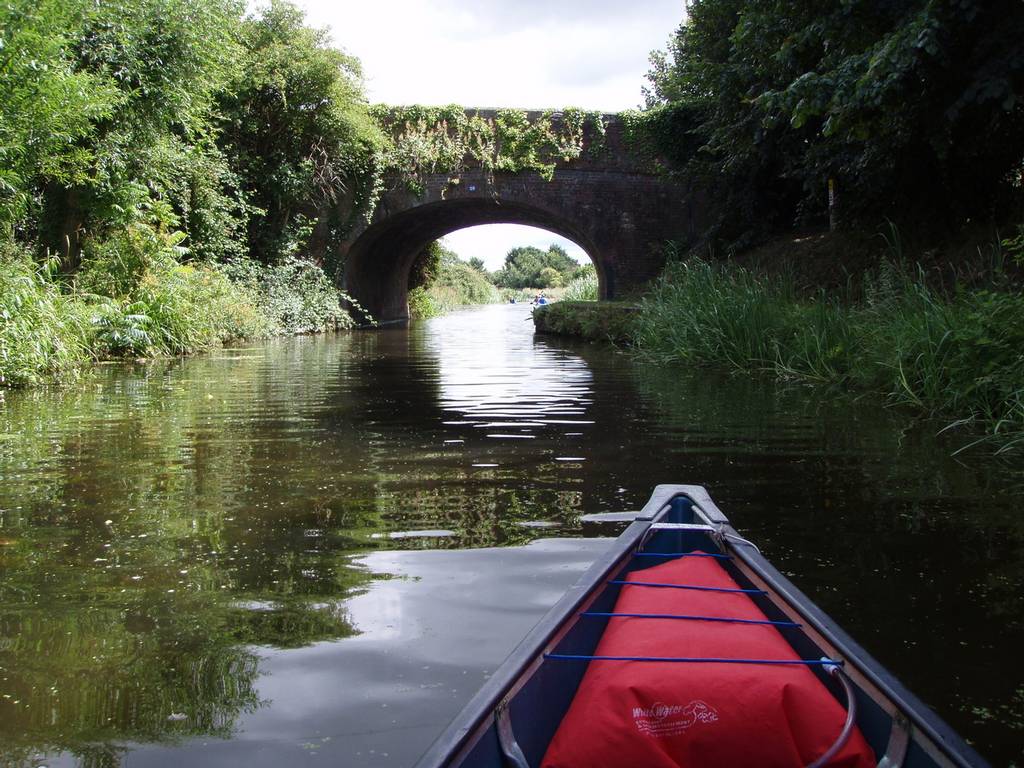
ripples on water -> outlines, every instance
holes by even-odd
[[[101,367],[79,387],[10,395],[0,410],[0,763],[113,765],[129,754],[131,765],[221,764],[278,765],[313,759],[348,766],[403,766],[412,763],[514,645],[622,528],[601,515],[637,509],[658,482],[705,483],[726,512],[783,570],[996,763],[1015,759],[1024,736],[1024,684],[1017,652],[1023,645],[1024,525],[1020,516],[1021,472],[980,457],[959,463],[948,457],[957,444],[935,439],[936,424],[914,424],[871,403],[743,378],[640,365],[614,351],[533,336],[526,307],[497,306],[450,315],[413,328],[278,341],[184,361]]]

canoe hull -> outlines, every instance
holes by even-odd
[[[988,764],[948,726],[915,697],[735,531],[701,486],[663,485],[656,488],[649,502],[604,557],[600,558],[535,627],[422,758],[415,768],[533,768],[539,765],[586,671],[587,664],[544,659],[544,654],[592,655],[607,625],[607,619],[591,618],[579,620],[580,611],[612,612],[622,586],[617,583],[632,570],[648,566],[635,553],[670,553],[696,550],[719,551],[732,557],[722,565],[741,587],[765,592],[754,599],[769,620],[798,622],[801,629],[780,630],[803,659],[841,659],[858,701],[857,725],[879,759],[880,768],[985,768]],[[845,700],[842,687],[822,670],[820,677],[839,701]]]

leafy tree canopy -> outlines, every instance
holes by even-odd
[[[542,288],[562,285],[571,280],[580,267],[560,245],[552,244],[546,252],[532,246],[519,247],[511,249],[506,256],[504,266],[493,275],[494,283],[500,287],[515,288]],[[546,269],[552,270],[545,274]]]
[[[317,220],[316,228],[301,234],[319,240],[313,246],[322,254],[351,222],[337,220],[335,212],[343,196],[354,210],[366,207],[378,171],[377,161],[383,138],[367,107],[359,61],[333,46],[327,31],[306,26],[303,11],[283,0],[274,0],[262,12],[245,20],[241,34],[246,51],[231,90],[222,97],[223,122],[220,143],[240,174],[246,195],[264,214],[250,222],[249,242],[253,255],[267,262],[302,228],[305,220]]]
[[[1020,186],[1024,144],[1024,9],[1017,0],[855,0],[826,4],[802,0],[693,0],[666,53],[653,54],[644,125],[661,155],[702,178],[722,204],[722,234],[739,241],[805,220],[824,220],[830,178],[837,183],[839,211],[848,222],[878,221],[881,216],[955,225],[970,218],[998,214],[1014,184]]]
[[[0,226],[6,236],[38,237],[56,250],[74,233],[101,233],[108,224],[120,226],[138,205],[140,192],[181,202],[166,182],[170,165],[187,176],[195,165],[217,164],[206,141],[212,102],[232,77],[239,49],[233,33],[241,6],[233,0],[113,0],[99,4],[82,0],[14,0],[0,8],[0,178]]]

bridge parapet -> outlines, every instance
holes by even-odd
[[[505,172],[535,171],[546,177],[556,169],[620,170],[652,172],[652,164],[629,146],[625,120],[621,115],[570,108],[555,110],[525,110],[453,107],[374,107],[375,116],[390,134],[395,146],[390,162],[400,174],[447,173],[455,175],[466,170]]]

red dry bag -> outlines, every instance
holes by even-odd
[[[838,738],[847,716],[844,708],[805,664],[786,665],[592,660],[570,707],[543,759],[541,768],[805,768],[823,755]],[[774,625],[655,618],[612,617],[594,655],[603,656],[796,660],[800,658]],[[613,612],[767,620],[748,594],[640,586],[637,582],[740,589],[714,557],[686,556],[655,567],[630,573]],[[873,752],[856,728],[843,748],[828,764],[829,768],[875,768]]]

